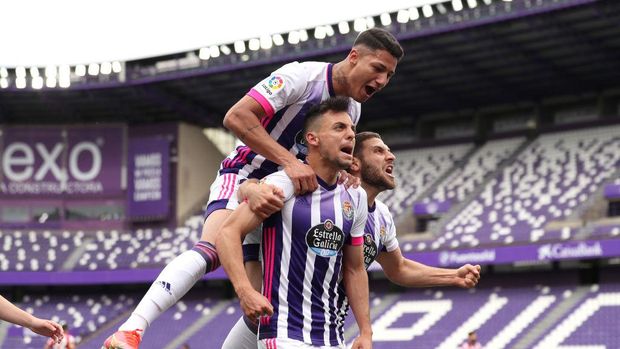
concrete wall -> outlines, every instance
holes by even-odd
[[[176,209],[175,216],[178,224],[182,224],[190,216],[201,210],[202,206],[206,204],[209,193],[209,188],[215,178],[216,174],[221,162],[225,157],[212,142],[207,139],[203,133],[202,128],[184,123],[180,123],[178,129],[177,177],[177,186]]]

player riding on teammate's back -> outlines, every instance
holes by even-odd
[[[349,114],[355,124],[360,118],[360,104],[385,87],[394,74],[398,61],[403,55],[403,50],[394,37],[384,29],[374,28],[360,33],[347,57],[336,64],[313,62],[287,64],[259,83],[230,109],[225,117],[224,124],[244,142],[247,147],[240,147],[225,159],[212,186],[201,238],[194,248],[178,256],[164,268],[129,318],[116,333],[105,341],[103,348],[133,349],[138,347],[144,330],[166,310],[178,301],[205,273],[213,270],[219,266],[218,255],[214,244],[222,223],[238,205],[237,192],[241,180],[249,178],[260,178],[281,168],[291,179],[297,194],[314,191],[318,186],[315,174],[312,169],[298,159],[303,157],[304,145],[296,142],[296,137],[301,130],[308,108],[332,96],[342,96],[351,98]],[[165,289],[160,286],[163,281],[171,289]]]

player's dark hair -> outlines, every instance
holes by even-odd
[[[355,139],[355,145],[353,155],[355,157],[360,158],[363,149],[363,145],[365,141],[375,138],[382,139],[380,135],[378,133],[367,131],[363,131],[365,132],[360,132],[356,134]]]
[[[403,49],[397,40],[389,31],[379,28],[372,28],[360,33],[354,43],[353,47],[361,45],[366,47],[374,51],[379,50],[385,50],[398,60],[400,60],[404,55],[404,51]]]
[[[306,115],[303,134],[307,134],[318,119],[324,115],[328,112],[338,113],[339,112],[349,112],[349,105],[350,101],[348,97],[332,97],[321,102],[321,103],[310,108]]]

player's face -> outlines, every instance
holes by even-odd
[[[371,138],[362,143],[363,148],[360,159],[361,165],[361,180],[365,183],[380,189],[381,191],[395,188],[396,184],[395,178],[393,174],[395,156],[381,139],[375,138]]]
[[[357,54],[351,56],[351,60],[354,64],[349,79],[351,91],[350,96],[358,102],[364,102],[377,92],[384,88],[388,83],[395,72],[398,60],[385,50],[377,50],[373,51],[366,48],[360,48]]]
[[[352,154],[355,142],[355,127],[352,122],[351,117],[345,112],[337,112],[339,113],[328,112],[324,117],[320,130],[317,135],[318,139],[320,140],[319,149],[322,157],[341,169],[346,169],[350,167],[353,158]]]

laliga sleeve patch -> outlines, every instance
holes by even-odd
[[[284,86],[284,81],[282,77],[276,75],[269,78],[265,80],[264,81],[261,85],[264,91],[267,95],[271,96],[278,92],[279,91],[281,91],[283,86]]]
[[[306,239],[307,245],[311,251],[322,257],[335,257],[343,247],[345,238],[344,234],[340,228],[334,225],[334,223],[328,219],[323,223],[316,225],[309,229],[306,235]]]

